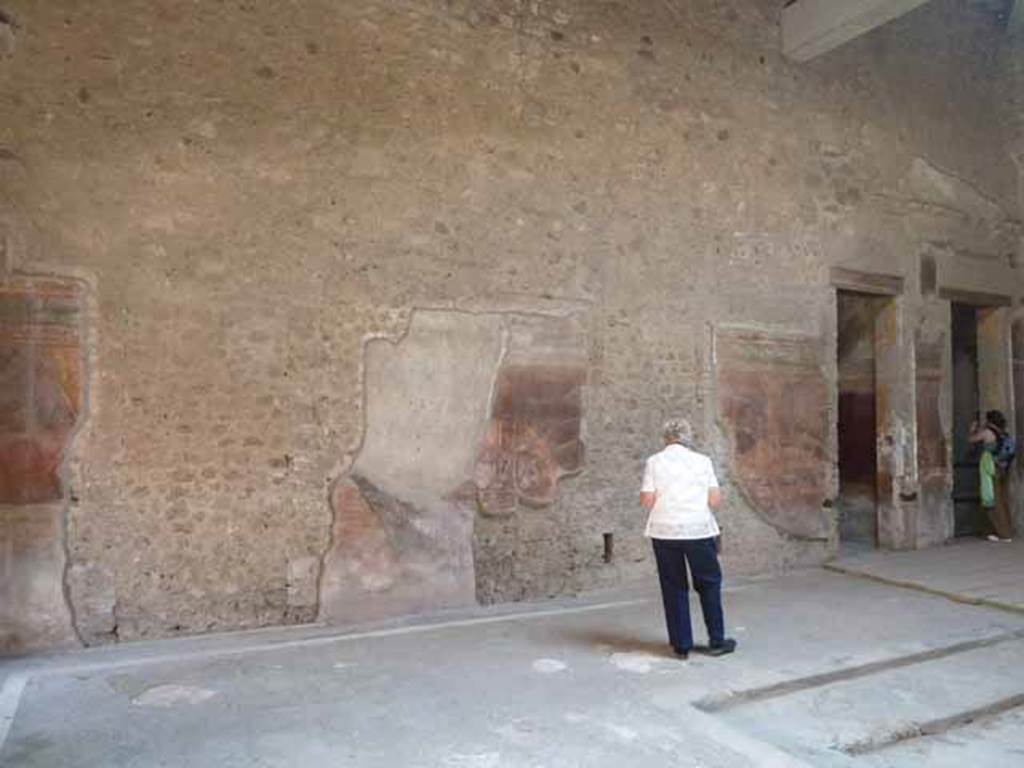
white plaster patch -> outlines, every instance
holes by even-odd
[[[620,670],[641,674],[646,674],[651,672],[658,659],[650,654],[642,653],[613,653],[610,658],[611,663]]]
[[[518,720],[511,723],[498,726],[493,730],[505,739],[519,746],[527,746],[532,745],[536,730],[532,723],[527,720]]]
[[[546,674],[558,673],[567,669],[567,664],[557,659],[542,658],[534,661],[532,665],[534,671]]]
[[[473,754],[462,754],[458,753],[447,756],[444,760],[445,765],[452,766],[459,768],[497,768],[501,760],[500,753],[494,752],[484,752]]]
[[[602,726],[620,740],[626,742],[631,742],[637,739],[638,735],[636,731],[631,728],[613,723],[604,723]]]
[[[184,704],[196,705],[213,697],[217,694],[211,690],[190,686],[171,684],[152,687],[138,696],[132,699],[132,704],[136,706],[159,708],[164,708]]]

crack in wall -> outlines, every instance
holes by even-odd
[[[486,406],[486,414],[492,414],[498,387],[499,373],[506,361],[508,356],[508,344],[509,334],[507,326],[503,323],[501,330],[500,348],[494,374],[492,378]]]
[[[3,281],[16,281],[26,284],[30,290],[38,281],[58,281],[73,287],[77,305],[75,326],[77,363],[80,367],[80,375],[77,379],[75,418],[64,439],[55,473],[57,478],[59,497],[56,501],[58,518],[57,541],[63,560],[59,580],[62,604],[66,614],[66,621],[60,621],[79,645],[86,645],[80,626],[78,609],[75,603],[70,582],[72,557],[70,535],[70,521],[71,507],[79,501],[70,479],[70,468],[76,449],[76,445],[92,415],[92,377],[94,369],[93,306],[93,286],[90,280],[58,269],[38,269],[30,271],[13,269],[3,275]],[[32,365],[29,371],[28,391],[26,398],[29,403],[35,402],[36,366]],[[31,330],[29,344],[33,359],[39,355],[39,343],[36,332]],[[35,426],[36,413],[34,408],[28,407],[29,430]],[[9,252],[8,258],[13,260],[14,254]]]
[[[62,577],[62,587],[73,632],[79,643],[86,644],[79,626],[78,612],[71,594],[70,577],[71,561],[70,522],[71,506],[79,501],[69,479],[73,447],[85,429],[92,415],[93,405],[93,376],[95,365],[94,355],[97,348],[94,334],[92,290],[90,285],[85,281],[75,278],[80,287],[82,307],[80,330],[83,368],[81,384],[81,402],[76,423],[69,436],[63,452],[59,474],[65,502],[62,517],[62,540],[65,559]]]

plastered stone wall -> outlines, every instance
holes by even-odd
[[[939,545],[954,535],[953,484],[953,408],[950,310],[947,302],[927,301],[921,309],[915,341],[916,416],[917,430],[917,460],[920,489],[916,530],[917,546]]]
[[[779,56],[777,1],[630,3],[388,0],[231,3],[1,0],[11,20],[0,43],[0,206],[23,219],[24,245],[5,254],[5,273],[75,274],[94,286],[89,417],[68,456],[65,589],[77,632],[86,643],[314,620],[338,549],[337,488],[356,479],[368,434],[367,345],[401,340],[418,310],[546,315],[572,305],[582,322],[581,467],[561,476],[553,499],[474,529],[492,570],[473,570],[479,596],[502,599],[562,594],[651,576],[636,494],[643,458],[657,448],[657,427],[669,413],[691,416],[727,487],[725,557],[731,574],[762,572],[827,557],[835,537],[781,531],[742,493],[728,425],[720,423],[712,339],[718,327],[752,326],[767,334],[799,335],[818,347],[826,410],[814,483],[830,497],[835,493],[835,307],[828,269],[836,265],[905,276],[908,349],[918,332],[920,255],[933,254],[936,285],[1020,294],[1018,176],[1005,148],[1004,123],[989,117],[1001,103],[1000,31],[985,12],[939,0],[810,65],[793,65]],[[602,562],[602,533],[615,533],[615,561]],[[379,508],[402,517],[400,498]]]
[[[63,479],[68,448],[83,418],[86,374],[85,337],[85,287],[79,281],[21,277],[0,280],[0,651],[18,650],[31,644],[66,645],[76,642],[65,592],[66,551],[63,530],[68,500]],[[12,232],[6,227],[0,231],[0,238],[12,243]]]
[[[471,477],[476,445],[481,443],[496,368],[501,361],[503,332],[501,317],[466,313],[418,311],[398,343],[376,340],[366,351],[367,430],[349,477],[340,481],[331,498],[335,524],[332,550],[325,561],[320,613],[324,619],[337,621],[468,605],[474,602],[473,508],[458,504],[454,491]]]

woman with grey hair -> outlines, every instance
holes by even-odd
[[[722,575],[718,560],[716,540],[720,532],[712,510],[721,505],[722,495],[710,458],[692,449],[692,428],[685,418],[671,418],[663,426],[664,449],[648,458],[646,462],[640,497],[641,505],[650,512],[645,533],[652,541],[657,565],[670,644],[677,655],[685,660],[694,645],[689,608],[687,565],[700,598],[703,616],[709,639],[709,654],[716,656],[732,653],[736,647],[735,640],[725,637],[721,592]]]

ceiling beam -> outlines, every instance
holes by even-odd
[[[786,56],[796,61],[808,61],[840,46],[924,4],[927,0],[794,0],[782,10],[782,28],[783,50]]]

